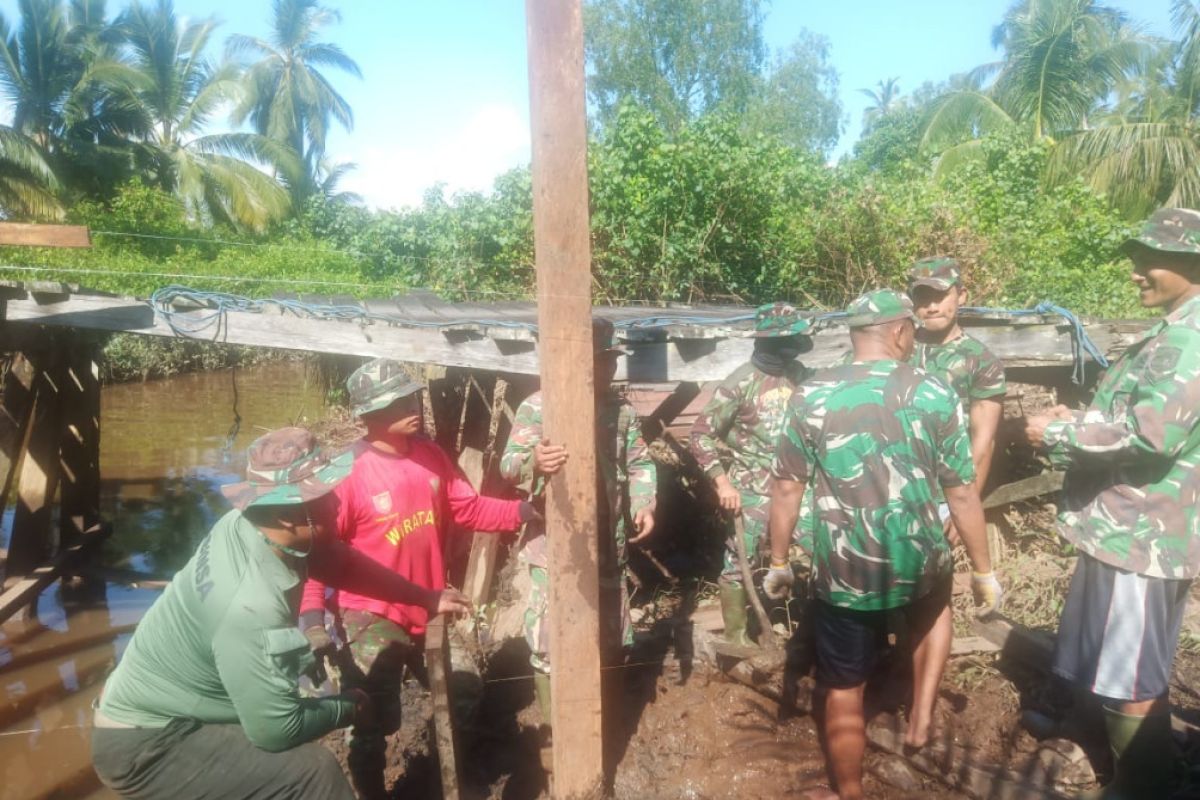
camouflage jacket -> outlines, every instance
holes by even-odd
[[[1200,573],[1200,300],[1198,296],[1158,322],[1106,372],[1088,409],[1071,422],[1062,421],[1049,424],[1043,437],[1053,466],[1067,469],[1059,531],[1082,551],[1110,565],[1150,577],[1187,580]]]
[[[608,395],[598,410],[597,427],[597,469],[603,484],[605,501],[599,510],[602,524],[609,534],[618,564],[625,562],[625,541],[635,513],[654,502],[657,483],[656,468],[641,432],[640,422],[632,406],[615,392]],[[500,474],[511,483],[533,493],[541,490],[542,479],[534,474],[533,448],[542,438],[542,397],[539,391],[527,398],[517,410],[512,430],[500,462]],[[543,532],[540,527],[527,530],[522,555],[530,564],[547,566]],[[609,545],[602,540],[601,558],[603,562]]]
[[[727,473],[732,484],[741,494],[767,495],[770,470],[777,443],[782,433],[788,403],[796,386],[813,373],[801,363],[795,362],[784,375],[772,377],[748,362],[737,369],[719,385],[695,422],[690,435],[691,450],[699,465],[711,479]],[[728,446],[728,468],[722,462],[718,441]]]
[[[909,363],[922,369],[949,384],[959,397],[969,421],[969,412],[971,403],[978,400],[991,398],[1002,400],[1007,390],[1005,374],[1001,362],[986,346],[965,332],[954,339],[942,344],[929,344],[918,341]]]
[[[817,506],[813,547],[814,592],[823,601],[848,609],[879,610],[905,605],[924,595],[952,570],[951,553],[936,509],[940,488],[967,484],[975,477],[966,425],[958,398],[943,382],[907,364],[882,359],[821,370],[795,390],[772,470],[774,476],[814,485]]]

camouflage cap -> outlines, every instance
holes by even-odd
[[[755,313],[753,338],[765,338],[786,337],[810,333],[813,327],[811,319],[802,316],[794,306],[781,302],[776,302],[758,307]]]
[[[945,291],[961,283],[961,272],[958,262],[953,258],[942,256],[934,256],[920,259],[911,266],[908,273],[908,281],[910,293],[916,286],[928,286],[939,291]]]
[[[346,384],[353,412],[356,416],[360,416],[382,410],[397,400],[423,390],[424,384],[410,376],[398,362],[383,357],[368,362],[357,369],[347,380]]]
[[[866,293],[857,298],[848,305],[846,311],[847,317],[846,322],[849,328],[865,327],[882,324],[905,318],[910,319],[919,326],[919,322],[914,314],[912,301],[908,296],[889,289],[878,289]]]
[[[607,353],[615,355],[626,355],[627,351],[615,345],[615,326],[611,321],[604,318],[593,316],[592,321],[593,354]]]
[[[1155,250],[1167,252],[1200,255],[1200,212],[1191,209],[1179,208],[1166,208],[1154,212],[1142,225],[1138,233],[1123,243],[1121,247],[1122,252],[1128,255],[1131,249],[1141,246]]]
[[[350,450],[331,459],[323,452],[310,432],[302,428],[288,427],[265,434],[254,441],[249,448],[246,480],[221,487],[221,491],[234,507],[243,510],[252,506],[294,505],[312,501],[328,493],[350,473],[354,455]]]

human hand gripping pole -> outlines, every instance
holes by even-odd
[[[993,572],[980,573],[973,571],[971,585],[974,598],[977,606],[977,616],[985,618],[999,612],[1001,607],[1004,593],[1001,585]]]

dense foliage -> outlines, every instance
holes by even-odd
[[[1113,100],[1120,64],[1144,48],[1127,43],[1128,21],[1084,0],[1024,0],[1012,6],[997,35],[1006,59],[989,86],[979,74],[901,95],[899,79],[888,77],[871,90],[866,133],[842,162],[831,166],[824,155],[841,125],[835,75],[827,68],[827,42],[806,33],[792,49],[772,56],[762,45],[758,2],[665,4],[643,0],[593,0],[589,14],[609,19],[589,43],[590,72],[629,67],[600,86],[589,162],[596,300],[759,303],[784,297],[808,306],[835,307],[869,286],[898,285],[908,263],[930,253],[954,254],[967,265],[973,303],[1015,307],[1050,300],[1084,313],[1114,316],[1140,313],[1117,248],[1135,218],[1129,203],[1113,204],[1098,188],[1096,170],[1066,170],[1071,113],[1115,102],[1131,115],[1146,86]],[[97,244],[91,251],[8,250],[4,278],[53,278],[141,297],[172,283],[239,293],[376,296],[425,288],[451,299],[529,298],[533,290],[532,189],[527,167],[501,174],[490,191],[452,194],[434,185],[418,207],[386,212],[363,209],[332,192],[323,144],[327,125],[351,122],[350,109],[335,92],[304,97],[305,79],[284,93],[288,78],[321,66],[357,72],[348,56],[316,35],[335,18],[311,0],[275,0],[275,37],[262,41],[234,37],[230,53],[246,60],[211,64],[200,58],[212,28],[176,21],[169,0],[133,4],[119,16],[121,36],[100,38],[121,68],[144,72],[154,40],[176,55],[157,81],[134,80],[126,97],[156,110],[140,147],[149,171],[116,171],[108,182],[88,173],[101,191],[84,191],[74,179],[59,180],[64,218],[89,225]],[[241,100],[238,110],[251,125],[242,154],[283,152],[274,178],[288,212],[260,229],[239,222],[230,195],[213,194],[206,207],[202,169],[216,151],[194,146],[207,137],[204,114],[218,88]],[[33,105],[0,134],[0,147],[10,134],[44,155],[77,138],[67,111],[76,107],[61,98],[39,110]],[[617,57],[632,45],[630,22],[648,14],[671,17],[653,35],[682,45],[665,88],[639,85],[656,69]],[[1076,37],[1072,57],[1111,70],[1039,100],[1024,80],[1040,52],[1054,80],[1069,84],[1076,61],[1047,61],[1041,37],[1047,29]],[[1006,112],[952,135],[947,108],[972,93]],[[19,191],[38,176],[31,161],[24,172],[0,159],[0,204],[7,216],[20,216]],[[694,47],[705,31],[721,30],[730,53],[740,54],[735,75]],[[60,25],[105,27],[102,1],[60,7]],[[1193,51],[1176,43],[1163,69],[1177,85]],[[290,113],[270,100],[304,109],[303,135],[285,125]],[[193,192],[169,177],[197,169]],[[8,41],[9,49],[31,46],[23,28]],[[25,0],[24,7],[57,8],[52,0]],[[935,122],[947,149],[930,147]],[[950,150],[970,153],[946,169]]]

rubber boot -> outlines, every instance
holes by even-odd
[[[386,740],[383,736],[369,735],[355,735],[351,732],[347,764],[353,786],[360,800],[386,800],[388,793],[386,789],[384,775],[386,764]]]
[[[740,582],[722,580],[719,584],[720,601],[724,627],[724,638],[732,644],[749,647],[754,645],[747,636],[747,604],[748,600],[746,590]]]
[[[1143,717],[1127,715],[1105,706],[1104,711],[1105,726],[1114,760],[1113,780],[1098,790],[1080,796],[1086,800],[1153,800],[1169,797],[1175,759],[1169,713],[1159,713]]]
[[[534,686],[536,698],[542,720],[540,728],[541,740],[539,750],[539,760],[543,769],[549,776],[553,771],[553,763],[551,713],[551,683],[550,674],[534,671]]]

